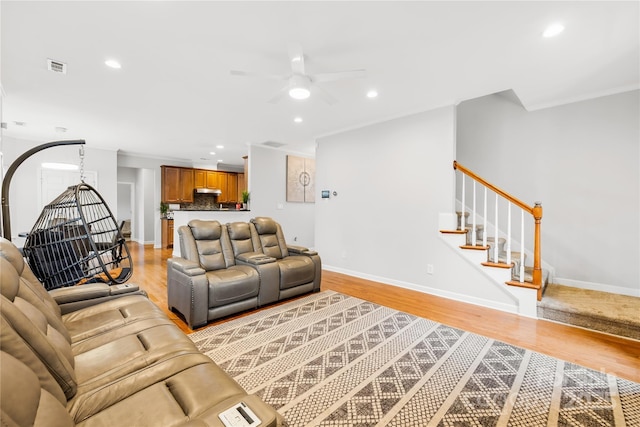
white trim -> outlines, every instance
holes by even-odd
[[[559,277],[555,277],[553,283],[557,285],[574,287],[589,290],[600,291],[629,296],[640,297],[640,289],[634,289],[626,287],[583,281]]]
[[[640,84],[632,84],[605,90],[592,92],[587,94],[561,99],[533,104],[523,103],[524,108],[529,112],[575,103],[599,98],[637,90],[640,88]]]
[[[516,306],[511,305],[469,296],[467,295],[450,292],[423,286],[412,283],[363,273],[328,265],[321,266],[325,270],[343,274],[363,279],[394,286],[440,297],[484,307],[514,314],[519,314]]]

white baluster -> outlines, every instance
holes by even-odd
[[[508,201],[508,218],[507,231],[506,252],[507,252],[506,261],[507,264],[511,264],[511,207],[512,203]]]
[[[473,184],[473,203],[472,216],[473,214],[472,220],[471,243],[474,247],[476,244],[476,182],[474,179]]]
[[[488,231],[487,226],[487,188],[485,185],[484,190],[484,203],[483,224],[483,247],[487,248],[486,247],[487,245],[487,235]]]
[[[498,195],[496,192],[495,201],[495,224],[494,257],[494,262],[497,263],[499,262],[499,258],[498,260],[499,255],[498,242],[499,237],[498,220]]]
[[[521,233],[520,240],[521,238],[520,259],[520,283],[524,282],[524,275],[525,271],[524,260],[525,260],[524,255],[524,210],[522,210],[521,213]]]
[[[461,211],[461,223],[460,221],[461,226],[461,230],[465,230],[466,229],[465,222],[465,174],[462,174],[462,195],[461,204],[462,202]]]

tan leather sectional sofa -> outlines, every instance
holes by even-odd
[[[317,253],[306,248],[287,244],[280,225],[270,217],[256,217],[247,222],[235,222],[221,225],[218,221],[193,220],[178,229],[181,256],[168,259],[167,283],[169,308],[182,314],[190,328],[201,326],[212,320],[302,294],[319,291],[321,279],[321,259]]]
[[[0,425],[5,426],[164,426],[224,426],[218,414],[242,401],[262,422],[259,426],[279,426],[283,422],[275,410],[253,395],[249,395],[208,357],[199,352],[191,340],[156,306],[143,295],[133,294],[105,300],[98,298],[96,304],[70,308],[63,315],[57,302],[35,277],[17,248],[7,240],[0,237],[0,339]],[[74,289],[86,293],[85,285],[65,289],[67,301]]]

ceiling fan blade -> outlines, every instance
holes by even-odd
[[[237,70],[230,70],[230,74],[234,76],[253,77],[261,78],[265,79],[284,80],[289,77],[285,75],[263,74],[252,72]]]
[[[303,52],[302,47],[299,43],[291,42],[288,45],[288,51],[291,67],[293,74],[305,75],[304,56]]]
[[[326,82],[333,81],[350,78],[361,78],[365,76],[367,70],[361,69],[356,69],[358,70],[353,70],[337,72],[316,74],[309,76],[313,82]]]
[[[267,101],[267,102],[271,104],[275,104],[279,103],[282,99],[284,99],[288,92],[289,86],[287,85],[280,89],[279,91],[276,95]]]
[[[323,101],[329,105],[333,105],[339,101],[332,95],[328,92],[322,88],[316,85],[312,85],[312,91],[313,91],[318,94],[318,95]]]

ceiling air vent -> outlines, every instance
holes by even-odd
[[[59,73],[66,74],[67,70],[67,64],[60,61],[53,60],[51,59],[47,59],[47,66],[48,70],[54,72]]]
[[[269,146],[269,147],[278,148],[283,146],[287,144],[283,143],[281,143],[273,141],[267,141],[262,144],[262,145]]]

